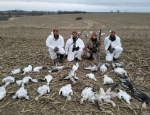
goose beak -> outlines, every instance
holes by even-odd
[[[146,109],[147,109],[147,107],[145,101],[142,105],[143,108]]]
[[[94,100],[94,103],[99,110],[100,110],[100,107],[97,100]]]

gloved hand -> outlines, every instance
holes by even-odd
[[[74,51],[78,51],[79,50],[79,46],[72,49],[73,53]]]
[[[113,52],[115,49],[116,48],[112,48],[108,51],[111,53],[113,53]]]
[[[58,46],[57,48],[56,46],[54,49],[54,52],[58,52],[59,50]]]
[[[96,53],[97,51],[97,47],[94,47],[90,50],[92,50],[92,53]]]

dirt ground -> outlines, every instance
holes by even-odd
[[[88,38],[81,37],[85,43],[89,39],[90,35],[90,31],[94,31],[98,32],[100,28],[105,34],[101,38],[101,55],[100,60],[102,64],[105,60],[105,54],[103,44],[104,38],[110,34],[109,31],[112,29],[116,30],[117,34],[121,39],[122,45],[124,50],[119,60],[124,62],[125,66],[124,67],[128,73],[136,88],[150,95],[150,51],[150,14],[146,13],[103,13],[99,14],[60,15],[56,15],[27,17],[18,17],[12,18],[8,21],[0,21],[0,76],[1,74],[0,80],[11,74],[12,69],[20,68],[22,69],[30,64],[34,67],[39,66],[43,66],[47,68],[42,69],[40,73],[36,73],[32,72],[25,75],[21,73],[12,76],[18,79],[21,79],[26,76],[30,76],[33,78],[42,78],[49,74],[53,76],[53,80],[50,84],[51,89],[50,94],[45,94],[47,95],[41,97],[37,102],[34,100],[36,95],[36,88],[46,83],[38,83],[38,84],[30,82],[24,87],[27,89],[30,100],[23,99],[19,99],[13,100],[11,96],[19,89],[18,85],[14,83],[6,87],[7,93],[6,97],[0,101],[0,114],[3,115],[60,115],[96,115],[100,114],[105,115],[150,115],[150,107],[145,111],[141,106],[141,102],[139,102],[132,97],[131,104],[127,104],[122,100],[115,98],[113,101],[116,103],[117,107],[113,108],[110,104],[104,103],[98,103],[103,110],[98,110],[92,103],[86,102],[82,105],[79,104],[79,100],[81,99],[81,93],[85,86],[89,85],[93,87],[96,86],[102,87],[106,90],[112,85],[103,85],[103,76],[99,71],[95,73],[95,75],[98,81],[96,82],[92,80],[84,77],[86,74],[91,72],[90,71],[84,70],[81,67],[94,64],[93,61],[86,60],[83,55],[83,60],[79,63],[80,67],[77,71],[77,77],[79,77],[78,83],[75,85],[73,85],[73,90],[74,94],[71,101],[66,101],[66,98],[58,95],[59,89],[64,85],[71,83],[71,81],[59,81],[59,79],[69,72],[73,64],[75,64],[75,61],[71,62],[67,62],[65,58],[64,66],[68,68],[58,72],[52,73],[47,72],[52,68],[52,62],[49,56],[49,53],[45,43],[48,36],[55,27],[59,28],[60,34],[64,37],[65,41],[69,38],[72,31],[76,30],[80,33],[83,29],[89,34]],[[118,77],[116,74],[112,73],[110,67],[106,74],[110,76],[115,82],[118,82]],[[76,20],[74,19],[79,16],[82,16],[83,20]],[[128,90],[121,87],[117,87],[127,91],[129,95],[130,93]],[[1,81],[0,83],[2,86],[3,84]]]

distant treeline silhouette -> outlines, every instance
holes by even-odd
[[[14,17],[28,16],[36,16],[45,15],[49,15],[64,14],[73,14],[86,13],[85,11],[62,11],[60,10],[56,12],[52,11],[31,11],[17,10],[9,10],[7,11],[0,11],[0,20],[8,20],[10,18],[16,16]]]

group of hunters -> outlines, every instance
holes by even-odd
[[[85,48],[86,54],[87,59],[92,59],[95,61],[97,61],[98,57],[98,48],[100,45],[99,41],[98,40],[97,35],[94,31],[91,36],[91,37],[88,41],[88,42],[84,44],[84,42],[78,36],[78,35],[77,31],[73,31],[71,37],[66,41],[66,45],[64,45],[64,39],[59,33],[58,29],[53,29],[53,32],[48,37],[46,41],[46,45],[48,48],[50,55],[51,59],[54,61],[54,65],[56,65],[56,60],[58,56],[60,59],[60,63],[64,63],[63,62],[64,55],[67,59],[67,61],[74,61],[72,60],[80,61],[82,60],[82,56],[84,48]],[[104,39],[104,47],[106,54],[106,61],[110,61],[119,62],[118,59],[121,54],[123,50],[122,46],[121,45],[121,41],[119,37],[117,36],[115,31],[111,31],[111,34]]]

